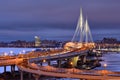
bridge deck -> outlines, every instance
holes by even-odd
[[[6,59],[0,60],[0,66],[13,65],[13,64],[18,66],[19,69],[23,71],[36,74],[40,75],[44,75],[58,77],[74,78],[78,78],[91,79],[99,79],[103,80],[116,79],[114,80],[120,79],[120,73],[107,71],[99,70],[101,71],[88,71],[82,70],[72,69],[56,68],[50,67],[52,66],[46,67],[39,67],[35,64],[36,65],[31,65],[27,64],[23,65],[24,62],[25,64],[24,60],[25,58],[25,61],[31,59],[31,58],[35,58],[37,59],[33,59],[29,62],[31,62],[35,60],[43,60],[43,58],[50,59],[62,58],[67,57],[76,56],[87,52],[88,51],[86,48],[85,50],[81,50],[80,52],[73,51],[73,52],[71,51],[58,53],[54,53],[54,54],[50,56],[51,55],[44,55],[44,57],[42,56],[33,57],[23,58],[25,57],[21,58],[17,58],[16,56],[16,59],[4,60]]]
[[[31,73],[37,74],[40,75],[52,76],[56,77],[60,77],[64,78],[62,77],[69,78],[78,78],[82,79],[80,78],[87,79],[92,79],[101,80],[105,80],[114,79],[115,80],[120,79],[120,74],[114,73],[115,72],[103,71],[93,71],[95,70],[91,71],[87,71],[74,69],[70,69],[58,68],[54,68],[50,66],[44,67],[39,67],[36,65],[28,65],[27,67],[19,65],[18,64],[18,68],[23,71],[25,71]]]

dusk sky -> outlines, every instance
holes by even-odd
[[[100,40],[104,37],[112,37],[116,38],[120,40],[120,0],[0,0],[0,41],[6,41],[19,40],[17,39],[24,40],[30,40],[28,41],[34,40],[34,36],[38,35],[41,39],[58,40],[71,40],[77,24],[78,16],[79,18],[80,7],[84,8],[83,9],[83,14],[85,18],[87,15],[89,25],[92,32],[93,38],[95,40]]]

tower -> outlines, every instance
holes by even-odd
[[[80,14],[78,20],[77,26],[75,32],[71,41],[74,42],[74,39],[75,41],[77,37],[79,37],[79,41],[78,39],[77,41],[82,43],[83,41],[83,35],[84,23],[84,19],[82,11],[82,8],[80,8]]]
[[[39,47],[41,42],[40,43],[40,38],[37,36],[35,36],[35,47]]]
[[[80,10],[80,13],[77,25],[75,32],[71,41],[72,42],[84,43],[88,44],[87,43],[93,42],[92,36],[91,33],[88,22],[87,17],[85,21],[83,15],[82,11],[82,7]],[[77,38],[78,37],[80,38]]]

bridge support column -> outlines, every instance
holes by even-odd
[[[51,65],[50,62],[51,61],[48,61],[48,65]]]
[[[86,63],[86,55],[82,55],[80,58],[81,58],[82,63]]]
[[[67,61],[68,63],[70,60],[70,58],[68,58]]]
[[[11,65],[11,72],[14,72],[15,70],[15,65]]]
[[[72,60],[73,65],[71,66],[76,67],[77,66],[77,62],[79,58],[79,56],[75,57],[73,57]]]
[[[6,66],[4,66],[4,72],[6,72]]]
[[[86,63],[86,56],[83,56],[83,63]]]
[[[60,68],[61,67],[61,63],[62,61],[61,60],[57,60],[58,67]]]
[[[31,80],[31,73],[28,73],[29,79],[30,80]]]
[[[39,80],[40,75],[34,74],[33,73],[33,78],[34,76],[35,80]]]
[[[20,71],[20,80],[23,80],[23,71]]]
[[[41,67],[42,66],[42,62],[40,62]]]

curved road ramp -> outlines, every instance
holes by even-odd
[[[23,71],[30,73],[31,73],[35,74],[39,76],[43,75],[55,77],[68,78],[72,78],[87,79],[102,80],[120,80],[120,73],[108,71],[106,70],[98,70],[100,71],[92,70],[81,70],[73,68],[69,69],[61,68],[57,68],[50,66],[38,66],[38,65],[33,63],[29,63],[28,65],[21,64],[17,65],[20,70]]]

